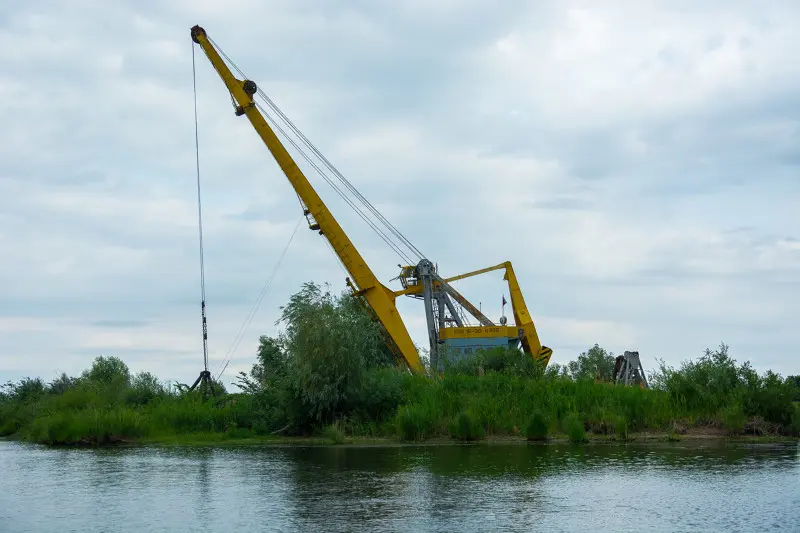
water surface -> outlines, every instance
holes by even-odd
[[[501,445],[362,447],[238,447],[234,448],[150,447],[93,450],[55,449],[0,440],[0,531],[137,531],[366,531],[464,532],[479,531],[726,531],[800,531],[800,455],[796,446],[781,447],[671,444],[640,446]]]

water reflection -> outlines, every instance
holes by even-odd
[[[611,446],[498,445],[389,447],[151,448],[97,450],[57,450],[0,441],[0,470],[3,474],[3,489],[0,493],[0,531],[51,531],[56,524],[65,531],[422,531],[723,531],[800,531],[796,510],[800,505],[800,459],[796,446],[771,448],[715,445]]]

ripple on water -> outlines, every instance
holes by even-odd
[[[3,474],[3,489],[0,493],[0,531],[149,531],[255,530],[260,531],[456,531],[461,533],[473,531],[800,531],[800,459],[796,446],[767,448],[750,447],[670,445],[658,446],[570,446],[506,445],[390,447],[251,447],[216,449],[183,447],[88,450],[59,450],[11,442],[0,442],[0,470]]]

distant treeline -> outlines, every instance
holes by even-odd
[[[480,352],[470,360],[450,366],[440,377],[413,376],[404,370],[386,347],[380,325],[374,322],[358,300],[344,294],[338,295],[309,282],[281,308],[284,331],[277,337],[262,337],[253,369],[236,377],[236,385],[244,392],[230,393],[218,382],[215,397],[206,390],[188,391],[185,384],[164,384],[147,371],[132,375],[124,362],[116,357],[98,357],[80,377],[62,376],[49,383],[33,377],[4,385],[0,394],[0,434],[47,444],[106,443],[118,440],[143,440],[209,434],[231,438],[271,435],[294,436],[321,435],[337,441],[350,436],[397,437],[404,440],[452,437],[471,441],[489,435],[519,435],[535,440],[566,434],[575,443],[586,439],[586,433],[624,439],[642,431],[659,432],[676,436],[695,427],[731,434],[800,435],[800,376],[783,377],[769,371],[759,375],[748,363],[736,363],[724,344],[674,368],[660,362],[655,369],[645,368],[651,389],[610,384],[616,356],[595,345],[566,365],[551,364],[545,369],[520,352],[502,349]]]

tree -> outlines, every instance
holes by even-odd
[[[587,351],[581,353],[575,361],[570,361],[567,366],[570,375],[574,380],[587,379],[594,379],[598,378],[604,381],[611,381],[615,362],[615,358],[614,354],[608,352],[596,344]]]
[[[552,379],[560,377],[569,377],[569,370],[568,365],[561,365],[555,362],[551,362],[546,368],[545,375],[548,379]]]
[[[790,388],[791,388],[792,392],[793,401],[800,402],[800,375],[792,375],[787,377],[786,381]]]
[[[260,392],[269,387],[275,387],[277,383],[287,376],[288,366],[285,344],[285,337],[281,336],[275,337],[270,337],[262,335],[259,339],[259,345],[256,357],[257,361],[252,367],[249,373],[239,372],[236,385],[245,392],[254,393]]]
[[[83,377],[88,380],[107,385],[113,384],[125,387],[129,386],[131,378],[129,368],[120,358],[112,356],[108,357],[100,356],[94,360],[91,368],[83,372]]]
[[[319,422],[330,420],[347,400],[348,396],[358,386],[364,369],[393,365],[395,361],[382,336],[381,326],[373,320],[368,311],[360,302],[345,292],[336,297],[329,290],[310,282],[304,284],[299,292],[291,296],[288,304],[283,307],[279,323],[284,323],[287,329],[279,341],[263,338],[259,352],[259,362],[251,372],[252,378],[263,380],[283,371],[296,402],[296,417]]]
[[[21,403],[33,403],[46,393],[46,386],[41,378],[35,378],[25,377],[16,384],[10,381],[1,387],[6,390],[2,395],[8,399]]]
[[[127,401],[130,403],[142,405],[147,404],[155,398],[167,394],[167,389],[159,380],[156,376],[149,372],[143,371],[133,376],[130,388],[128,392]]]
[[[62,372],[60,376],[52,381],[48,386],[48,392],[52,394],[62,394],[71,388],[76,384],[77,380],[76,378],[69,377],[66,373]]]

